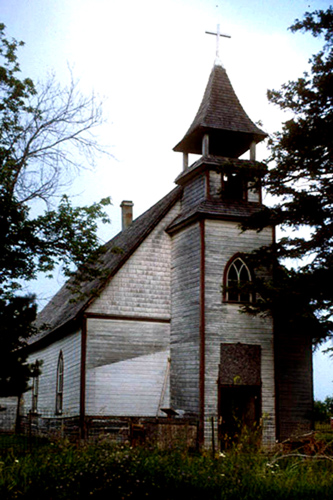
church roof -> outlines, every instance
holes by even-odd
[[[191,207],[187,210],[179,214],[172,223],[168,226],[167,231],[172,234],[174,232],[178,230],[182,227],[202,218],[209,219],[215,219],[232,220],[240,222],[258,211],[262,210],[262,206],[260,203],[252,202],[234,202],[231,204],[222,200],[205,200],[200,203]]]
[[[225,69],[220,65],[215,65],[211,73],[201,104],[192,124],[182,140],[174,147],[174,151],[197,154],[201,154],[202,148],[202,139],[205,134],[209,133],[209,148],[212,155],[237,158],[249,149],[252,142],[258,143],[264,139],[267,135],[253,123],[245,112],[239,101],[231,84]]]
[[[94,299],[98,293],[102,291],[111,277],[115,274],[162,219],[170,209],[181,196],[182,191],[182,187],[177,187],[130,224],[128,228],[119,233],[105,245],[105,253],[103,253],[99,261],[98,266],[99,270],[107,270],[106,274],[100,277],[82,283],[80,287],[80,297],[76,300],[68,286],[71,285],[72,280],[66,283],[38,315],[36,326],[42,330],[30,339],[30,345],[43,339],[50,334],[66,325],[70,322],[77,320]]]

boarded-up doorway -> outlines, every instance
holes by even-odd
[[[258,428],[261,415],[261,347],[257,345],[239,344],[221,344],[221,354],[219,371],[218,392],[219,436],[221,448],[224,448],[230,443],[234,442],[240,435],[246,426],[248,430],[253,431]]]

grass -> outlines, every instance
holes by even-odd
[[[164,500],[190,499],[251,500],[331,499],[333,495],[333,461],[331,457],[322,458],[294,456],[288,457],[278,454],[269,456],[263,453],[235,448],[213,459],[210,454],[190,454],[183,450],[162,450],[116,446],[106,443],[95,445],[77,447],[65,442],[59,442],[38,448],[34,453],[18,457],[12,449],[0,458],[0,500],[40,498],[47,500],[86,498],[102,499],[109,498],[113,500],[146,498]]]

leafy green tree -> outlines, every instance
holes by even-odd
[[[28,380],[35,369],[26,363],[24,344],[34,331],[31,325],[36,315],[36,306],[33,297],[19,296],[23,282],[35,279],[41,271],[49,276],[60,262],[65,274],[70,275],[75,267],[84,269],[86,279],[90,266],[83,265],[93,253],[98,254],[99,243],[96,232],[98,221],[109,221],[104,209],[110,202],[109,198],[87,207],[73,207],[67,195],[62,197],[57,207],[53,206],[57,195],[68,181],[71,172],[84,162],[92,164],[96,153],[103,153],[93,134],[94,127],[102,123],[102,110],[94,95],[87,97],[81,96],[72,78],[68,88],[61,88],[52,76],[45,84],[35,85],[30,78],[21,78],[17,52],[23,43],[7,37],[4,24],[0,24],[0,340],[1,344],[0,367],[0,395],[21,395],[28,387]],[[35,202],[43,203],[44,209],[37,211]]]
[[[279,90],[268,91],[268,97],[270,102],[292,113],[292,117],[283,124],[281,131],[274,134],[269,141],[271,153],[268,173],[264,181],[264,188],[277,200],[275,205],[262,211],[252,218],[245,227],[259,230],[272,225],[278,226],[285,231],[284,236],[271,247],[262,249],[252,259],[272,268],[273,281],[266,283],[258,278],[256,286],[262,297],[250,312],[272,314],[278,319],[278,311],[284,310],[284,320],[312,331],[313,338],[319,340],[332,334],[333,292],[333,130],[333,10],[331,5],[326,11],[320,10],[305,14],[303,20],[297,20],[290,28],[292,32],[303,31],[324,39],[323,49],[310,59],[311,70],[295,81],[289,81]]]
[[[333,398],[331,397],[326,397],[324,401],[316,400],[314,403],[314,418],[316,422],[328,423],[333,415]]]

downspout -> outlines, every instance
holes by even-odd
[[[85,439],[86,437],[85,407],[86,399],[86,356],[87,334],[87,320],[86,316],[83,316],[82,324],[81,339],[81,362],[80,385],[80,429],[81,439]]]

